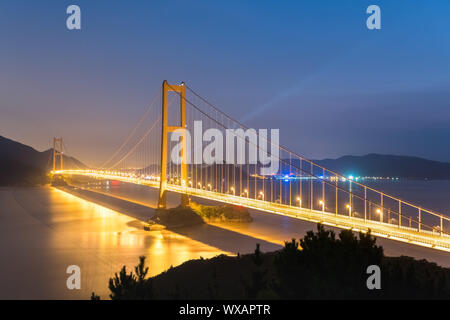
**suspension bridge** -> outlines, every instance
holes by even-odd
[[[167,191],[181,194],[181,205],[188,205],[191,196],[256,209],[262,211],[358,232],[369,232],[376,236],[443,251],[450,252],[450,217],[391,195],[327,169],[281,145],[266,134],[259,134],[223,112],[184,83],[176,85],[164,81],[148,108],[136,125],[116,151],[97,169],[63,169],[63,140],[55,140],[52,173],[57,175],[82,176],[98,179],[116,180],[160,189],[158,207],[166,208],[166,195]],[[277,172],[262,174],[263,164],[249,161],[255,154],[277,162]],[[200,122],[202,127],[202,137],[192,137],[191,133]],[[233,139],[233,143],[222,143],[219,133]],[[195,159],[198,154],[209,155],[211,162]],[[223,160],[221,154],[232,153]],[[237,161],[239,157],[245,157],[244,163]]]

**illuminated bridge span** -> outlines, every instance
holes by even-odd
[[[340,228],[363,232],[371,231],[373,235],[450,252],[450,218],[444,215],[392,196],[320,166],[286,148],[279,146],[279,152],[273,152],[279,145],[268,135],[258,135],[257,143],[251,139],[253,131],[225,114],[183,83],[179,85],[171,85],[164,81],[162,88],[136,126],[116,151],[99,169],[54,169],[54,174],[79,175],[95,178],[116,180],[159,188],[159,207],[166,207],[166,192],[170,191],[182,194],[182,205],[186,205],[192,196],[238,205]],[[205,134],[199,141],[193,126],[201,121],[202,132],[212,129],[228,138],[226,131],[241,129],[235,132],[232,149],[225,148],[226,142],[217,145],[214,151],[211,147],[217,136]],[[265,165],[248,163],[253,153],[277,160],[279,170],[271,174],[261,174],[261,168]],[[223,162],[219,157],[207,164],[195,161],[194,156],[200,150],[200,154],[208,153],[214,157],[232,151],[233,158]],[[235,160],[239,152],[243,152],[246,160],[243,164]],[[179,157],[180,161],[171,161],[173,153]],[[62,154],[61,150],[54,149],[56,155]],[[171,105],[176,100],[179,107]]]

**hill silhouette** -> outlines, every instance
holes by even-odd
[[[0,185],[27,185],[42,184],[47,182],[47,172],[52,168],[52,158],[53,148],[41,152],[31,147],[2,136],[0,136]],[[69,156],[63,155],[64,168],[79,169],[88,168],[81,161]]]
[[[327,159],[315,161],[319,165],[347,176],[349,175],[360,176],[373,176],[410,178],[425,179],[450,179],[450,163],[436,161],[410,156],[384,155],[380,154],[370,154],[362,156],[344,156],[337,159]]]

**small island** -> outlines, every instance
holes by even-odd
[[[196,203],[191,201],[188,206],[179,206],[174,208],[162,209],[157,209],[154,216],[148,221],[150,226],[147,229],[154,229],[158,225],[162,225],[168,228],[184,227],[206,223],[223,222],[242,222],[247,223],[253,221],[247,208],[229,204],[214,206],[208,206]]]
[[[249,212],[247,208],[240,206],[233,205],[229,204],[220,205],[216,206],[208,206],[200,204],[191,201],[190,206],[205,222],[253,222]]]

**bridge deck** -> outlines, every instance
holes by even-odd
[[[280,215],[283,215],[311,222],[316,222],[344,229],[350,229],[354,231],[366,233],[370,230],[373,235],[393,240],[405,242],[420,246],[427,247],[443,251],[450,252],[450,236],[446,234],[434,233],[427,230],[418,230],[414,228],[405,227],[382,222],[328,212],[313,210],[255,199],[227,194],[206,190],[172,184],[167,184],[166,189],[174,192],[187,194],[198,197],[246,207]],[[109,179],[159,188],[159,182],[119,175],[107,174],[90,170],[65,170],[54,172],[59,174],[78,175],[104,179]]]

